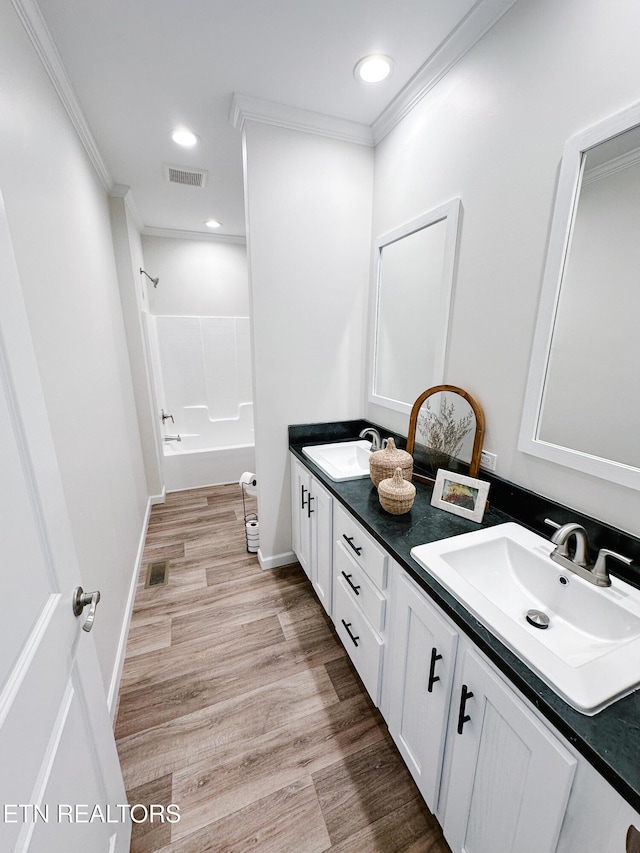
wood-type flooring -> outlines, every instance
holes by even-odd
[[[116,738],[130,804],[180,807],[179,823],[157,820],[134,823],[131,853],[320,853],[327,850],[336,853],[450,853],[438,825],[423,802],[388,733],[383,719],[368,697],[299,564],[263,572],[255,555],[246,552],[241,489],[233,484],[169,494],[165,504],[152,508],[126,653],[116,724]],[[169,560],[168,584],[144,589],[149,563]]]

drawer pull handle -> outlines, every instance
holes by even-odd
[[[311,508],[311,501],[315,500],[315,497],[310,494],[309,495],[307,502],[307,506],[308,518],[310,518],[311,514],[316,511],[315,510]]]
[[[465,723],[471,720],[470,716],[465,714],[466,704],[467,700],[475,695],[472,692],[468,690],[467,685],[463,684],[462,686],[458,720],[457,731],[460,736],[463,732],[463,728]]]
[[[346,574],[343,570],[341,573],[345,579],[356,595],[360,595],[360,585],[356,585],[351,581],[352,575],[350,574]]]
[[[359,636],[354,636],[350,630],[351,623],[346,623],[344,619],[341,619],[342,624],[356,647],[358,646]]]
[[[434,646],[432,649],[429,675],[427,691],[430,693],[433,692],[433,687],[434,683],[440,680],[440,676],[435,675],[435,665],[437,661],[442,659],[442,655],[437,653],[437,650]]]
[[[358,555],[360,555],[362,551],[362,546],[355,546],[353,543],[354,536],[349,537],[345,534],[343,534],[343,537],[354,551]]]
[[[305,485],[301,485],[301,509],[305,509],[305,491],[309,491],[303,486]]]

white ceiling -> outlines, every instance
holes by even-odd
[[[228,118],[234,92],[368,125],[372,124],[472,9],[475,15],[482,0],[226,0],[36,0],[96,144],[113,181],[130,187],[142,224],[147,227],[212,233],[203,225],[208,218],[220,219],[224,235],[244,235],[241,137]],[[376,87],[357,82],[352,73],[357,60],[370,53],[385,53],[396,61],[393,77]],[[167,183],[163,170],[164,164],[208,170],[208,179],[204,189]],[[197,148],[187,150],[174,145],[169,134],[178,125],[188,126],[201,138]]]

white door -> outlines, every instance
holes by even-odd
[[[129,851],[130,821],[125,808],[126,798],[93,639],[83,628],[89,608],[76,618],[72,608],[73,591],[81,582],[22,298],[3,202],[0,196],[0,583],[0,850],[39,853],[108,853]]]

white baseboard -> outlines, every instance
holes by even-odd
[[[166,499],[166,488],[167,487],[163,486],[162,493],[159,495],[152,495],[150,498],[150,504],[151,506],[155,505],[164,504]]]
[[[263,570],[271,570],[283,566],[292,564],[298,561],[295,553],[291,551],[269,557],[264,557],[259,549],[258,552],[258,558],[260,565]]]
[[[124,663],[128,636],[133,610],[138,579],[141,566],[149,519],[154,497],[150,497],[148,501],[140,538],[137,555],[133,569],[128,597],[123,620],[115,663],[107,697],[108,709],[114,725],[118,706],[119,689]],[[161,501],[164,502],[164,491]]]

